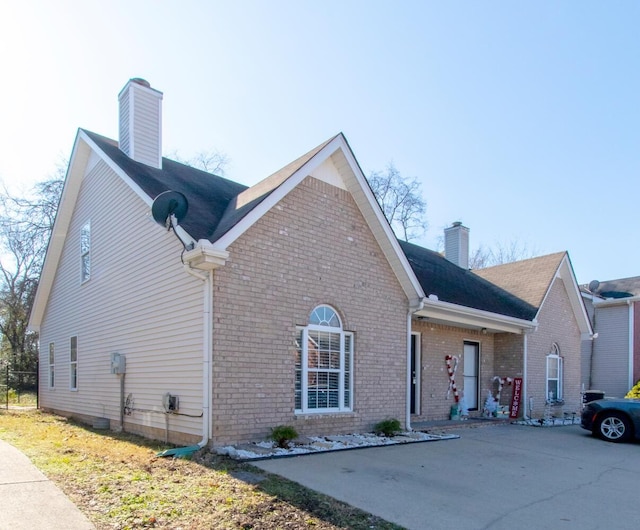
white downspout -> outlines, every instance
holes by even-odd
[[[410,309],[407,316],[407,365],[406,376],[407,374],[406,383],[406,410],[405,425],[407,431],[411,431],[411,413],[410,409],[411,405],[412,376],[411,371],[411,322],[413,311]]]
[[[635,383],[633,379],[634,353],[634,302],[628,300],[629,312],[629,320],[628,324],[629,328],[628,346],[629,350],[628,355],[628,388],[632,389]]]
[[[521,404],[524,405],[524,419],[528,419],[527,410],[528,405],[529,407],[527,389],[528,388],[527,379],[528,347],[528,335],[525,331],[523,344],[524,348],[523,357],[523,383]]]
[[[406,402],[405,425],[407,431],[411,431],[411,396],[412,384],[411,361],[411,353],[412,325],[411,325],[413,313],[423,309],[424,305],[424,300],[418,300],[417,304],[409,307],[407,318],[407,359],[406,382]],[[418,374],[421,374],[421,367],[416,367]]]
[[[202,394],[203,423],[202,428],[202,439],[197,445],[201,448],[205,447],[208,443],[211,437],[210,405],[211,399],[211,370],[212,324],[211,317],[212,295],[212,279],[213,271],[206,272],[201,272],[193,269],[185,264],[185,270],[193,276],[203,281],[203,356],[202,360],[203,364],[202,381],[203,381]]]

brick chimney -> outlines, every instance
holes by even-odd
[[[445,258],[455,264],[465,269],[469,269],[469,228],[464,226],[458,221],[453,223],[451,227],[444,229],[445,247]]]
[[[119,102],[119,148],[128,156],[134,160],[156,168],[162,168],[162,92],[152,89],[150,85],[145,79],[134,78],[129,80],[118,96]]]

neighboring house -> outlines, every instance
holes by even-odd
[[[230,444],[265,438],[276,425],[291,424],[302,434],[333,434],[366,431],[383,418],[399,418],[408,429],[413,421],[447,418],[453,401],[447,355],[458,358],[457,384],[473,414],[481,414],[486,393],[497,390],[494,377],[525,377],[524,397],[531,395],[536,403],[552,388],[569,406],[578,408],[573,381],[575,352],[582,334],[591,331],[581,302],[575,305],[575,282],[566,254],[558,257],[554,271],[549,270],[544,301],[527,299],[508,289],[499,287],[423,248],[397,242],[343,134],[338,134],[251,188],[161,157],[161,94],[143,80],[131,79],[121,92],[119,143],[81,128],[75,141],[58,212],[30,320],[30,328],[40,333],[40,403],[44,409],[175,443]],[[549,375],[551,353],[558,362],[556,376]],[[546,323],[560,314],[564,320],[560,328]]]
[[[608,397],[623,397],[640,379],[640,277],[627,278],[600,282],[594,280],[588,285],[581,286],[582,295],[594,330],[597,334],[596,340],[583,342],[582,350],[583,356],[583,364],[582,379],[585,389],[603,391]]]

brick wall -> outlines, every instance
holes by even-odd
[[[509,378],[523,377],[524,357],[524,337],[520,334],[501,333],[495,335],[494,343],[495,347],[494,374],[503,378],[511,377]],[[509,406],[513,395],[513,385],[505,385],[501,394],[500,405]],[[521,405],[520,412],[524,414],[524,406]]]
[[[213,321],[213,421],[214,445],[264,439],[272,427],[283,424],[293,425],[301,434],[332,434],[371,430],[373,423],[391,417],[404,421],[406,406],[406,335],[407,299],[356,205],[347,191],[309,176],[230,247],[230,258],[225,266],[215,271]],[[294,411],[294,361],[296,326],[305,326],[313,309],[320,304],[328,304],[337,310],[345,330],[354,331],[354,409],[352,413],[296,415]]]
[[[545,394],[546,382],[546,357],[551,351],[553,342],[558,344],[563,362],[563,395],[565,403],[563,407],[557,407],[555,413],[580,411],[581,403],[581,334],[569,301],[569,297],[562,279],[556,278],[538,316],[538,329],[528,335],[527,350],[527,399],[533,399],[532,417],[543,417],[546,398]],[[530,403],[526,403],[528,410]]]
[[[478,331],[430,323],[425,321],[413,320],[412,325],[412,331],[420,333],[421,355],[421,379],[420,414],[412,416],[412,421],[422,421],[448,419],[451,407],[455,402],[452,392],[447,400],[447,392],[449,385],[449,378],[445,359],[447,355],[458,356],[459,362],[455,377],[456,385],[461,392],[465,389],[463,380],[464,366],[463,346],[465,341],[480,343],[480,360],[478,412],[470,412],[472,416],[481,413],[487,393],[491,387],[491,381],[494,375],[494,339],[492,334],[483,334]]]

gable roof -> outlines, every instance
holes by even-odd
[[[31,330],[38,330],[42,319],[82,181],[92,153],[102,159],[149,206],[160,193],[169,190],[184,193],[190,207],[177,230],[190,238],[195,248],[184,255],[185,262],[194,259],[193,263],[202,263],[201,255],[211,256],[211,263],[222,263],[228,247],[288,193],[329,159],[353,198],[396,276],[412,307],[416,307],[425,295],[380,208],[343,134],[339,134],[321,144],[254,186],[249,187],[165,158],[161,169],[148,166],[131,159],[119,149],[117,142],[95,133],[80,129],[76,138],[58,210],[29,324]]]
[[[485,268],[474,270],[473,273],[497,285],[523,299],[537,310],[541,307],[543,301],[549,289],[562,260],[566,255],[566,251]]]
[[[423,288],[433,306],[445,304],[460,306],[471,309],[476,316],[483,315],[484,325],[480,322],[477,326],[500,330],[486,320],[493,318],[504,321],[504,316],[521,322],[511,322],[520,328],[530,328],[537,312],[535,307],[511,293],[463,268],[456,265],[445,258],[439,253],[402,240],[400,244]],[[433,316],[426,311],[423,316]]]
[[[512,293],[533,306],[539,313],[548,295],[554,280],[559,277],[564,281],[565,286],[573,312],[581,332],[584,336],[592,334],[592,329],[575,276],[568,253],[564,251],[487,268],[474,270],[473,273]]]
[[[184,194],[188,201],[188,212],[179,225],[196,241],[209,238],[219,225],[230,202],[239,194],[248,189],[246,186],[175,161],[162,157],[162,170],[135,161],[122,152],[115,141],[89,131],[82,130],[109,159],[114,163],[152,200],[164,191],[173,190]]]

